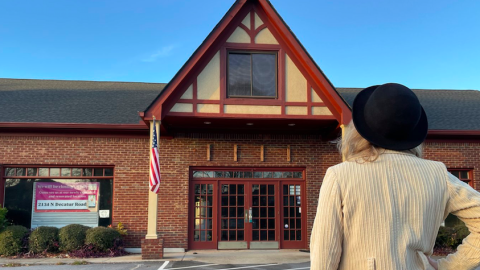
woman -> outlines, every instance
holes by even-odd
[[[427,117],[415,94],[408,88],[402,85],[390,83],[364,89],[355,98],[352,115],[353,123],[347,127],[339,147],[346,161],[328,169],[321,187],[317,212],[311,236],[311,269],[352,269],[387,270],[446,269],[469,270],[480,266],[480,194],[469,186],[450,174],[443,163],[421,159],[422,143],[426,137],[428,129]],[[465,222],[471,233],[458,248],[456,253],[436,262],[430,259],[439,227],[450,212]]]

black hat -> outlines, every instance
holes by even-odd
[[[374,145],[393,150],[404,150],[411,149],[419,145],[425,140],[428,130],[428,122],[425,112],[418,99],[411,89],[400,84],[392,83],[368,87],[361,91],[356,97],[353,103],[352,117],[355,126],[360,135]]]

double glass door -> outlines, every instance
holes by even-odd
[[[305,218],[302,214],[302,206],[304,206],[304,181],[292,179],[193,179],[190,186],[189,237],[189,249],[268,249],[291,248],[306,248],[306,230]]]
[[[275,196],[278,183],[255,183],[247,182],[237,183],[220,181],[220,237],[218,244],[218,249],[232,249],[279,248],[277,231],[279,211],[277,206],[278,197]]]

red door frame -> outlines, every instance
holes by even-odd
[[[284,226],[280,226],[280,235],[281,239],[280,246],[286,249],[297,249],[306,248],[307,242],[307,226],[306,222],[307,220],[306,216],[308,212],[307,213],[306,195],[306,189],[305,182],[294,181],[288,180],[281,181],[280,193],[280,199],[282,203],[281,205],[282,207],[280,211],[281,213],[281,221],[283,221],[285,217],[284,218],[283,203],[283,185],[300,185],[301,206],[301,240],[297,241],[288,241],[284,240],[284,230],[285,230]]]
[[[254,184],[271,184],[276,184],[275,193],[276,198],[275,203],[276,220],[275,238],[278,240],[280,249],[306,248],[307,244],[306,221],[307,223],[306,186],[306,173],[305,168],[291,168],[287,167],[277,168],[266,168],[258,167],[254,168],[216,167],[191,167],[189,174],[189,200],[188,223],[188,237],[189,249],[217,249],[221,231],[220,225],[221,220],[220,213],[220,184],[225,183],[239,184],[241,183],[245,184],[245,198],[244,205],[247,210],[251,203],[251,186]],[[194,223],[194,218],[192,214],[194,210],[194,184],[213,184],[213,217],[212,231],[217,233],[212,234],[212,243],[193,241]],[[302,228],[301,241],[283,241],[283,229],[282,222],[284,218],[283,211],[283,185],[293,184],[301,186],[301,207],[303,215],[301,216]],[[193,179],[193,171],[288,171],[302,171],[302,178],[205,178]],[[245,231],[244,238],[250,249],[250,243],[252,239],[251,231],[252,232],[251,223],[245,223],[244,229]]]
[[[217,194],[219,202],[222,195],[221,192],[221,185],[226,184],[230,185],[231,184],[244,184],[244,213],[243,218],[245,218],[245,210],[248,214],[248,208],[251,203],[251,199],[248,195],[250,191],[250,189],[246,181],[241,181],[229,179],[227,180],[218,178],[220,179],[217,182]],[[251,229],[248,225],[251,223],[244,223],[244,239],[243,241],[247,242],[247,249],[250,248],[249,244],[249,240],[247,240],[251,238]],[[222,204],[218,203],[216,207],[217,213],[219,213],[216,220],[217,224],[221,224],[221,210]],[[217,242],[221,240],[221,225],[218,225],[216,232],[218,236],[220,236]],[[227,242],[232,242],[231,240]]]
[[[281,222],[280,210],[279,209],[280,202],[278,194],[279,194],[279,188],[281,180],[247,180],[245,182],[248,187],[248,199],[249,203],[248,208],[253,206],[253,202],[252,185],[269,185],[273,184],[275,187],[274,195],[275,197],[275,235],[275,239],[279,244],[279,248],[281,248],[281,243],[279,227]],[[248,249],[250,249],[250,243],[253,242],[253,223],[248,223],[248,230],[245,231],[249,238],[246,238],[248,245]],[[258,241],[261,242],[269,242],[267,241]],[[267,197],[268,195],[268,189],[267,191]],[[245,228],[247,229],[247,224]],[[268,206],[268,199],[267,204]]]
[[[189,221],[188,229],[188,243],[189,249],[194,249],[198,250],[203,249],[217,249],[218,241],[218,234],[216,234],[218,221],[217,220],[218,213],[217,209],[218,201],[218,181],[197,180],[199,181],[192,181],[189,188],[189,208],[188,223]],[[193,236],[195,219],[192,215],[195,208],[195,201],[192,199],[195,195],[195,184],[213,184],[212,217],[212,241],[194,241]]]

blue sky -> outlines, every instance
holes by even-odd
[[[233,3],[233,0],[159,0],[125,1],[79,0],[75,1],[53,0],[32,1],[0,1],[0,77],[11,78],[152,82],[168,82],[201,43]],[[440,89],[480,89],[480,0],[449,1],[443,0],[362,1],[354,0],[271,0],[272,3],[326,75],[336,87],[362,87],[389,82],[398,82],[413,88]]]

